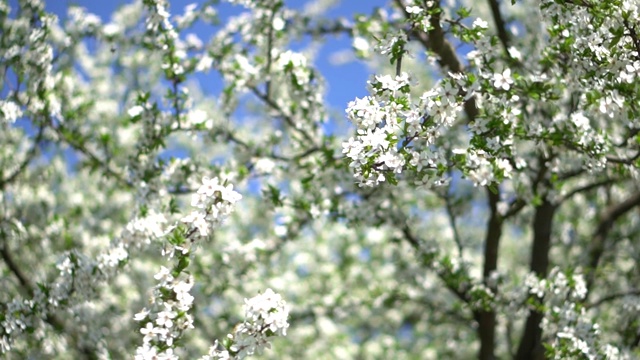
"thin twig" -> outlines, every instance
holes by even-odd
[[[458,250],[458,254],[461,259],[463,255],[463,248],[461,238],[458,229],[455,216],[451,202],[450,196],[447,194],[445,194],[444,197],[449,222],[453,232],[455,242]]]
[[[27,154],[23,161],[13,173],[4,179],[0,179],[0,189],[3,189],[5,185],[10,183],[16,179],[26,168],[31,161],[36,156],[40,141],[43,139],[44,131],[45,126],[40,126],[37,134],[34,140],[33,145]]]
[[[590,308],[597,307],[609,301],[610,301],[630,296],[640,296],[640,289],[633,289],[628,291],[611,294],[603,297],[593,302],[586,305],[587,308]]]
[[[279,113],[279,114],[290,127],[299,134],[303,136],[309,143],[315,143],[314,139],[306,132],[296,127],[294,120],[288,115],[284,112],[282,108],[267,95],[259,91],[260,90],[253,86],[250,89],[254,95],[263,101],[271,108]]]
[[[497,31],[499,39],[504,49],[506,55],[510,57],[509,50],[509,46],[510,40],[509,35],[506,30],[506,25],[501,13],[499,4],[497,0],[488,0],[491,9],[492,15]]]

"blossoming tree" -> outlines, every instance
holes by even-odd
[[[65,21],[46,11],[43,0],[0,0],[0,144],[0,352],[8,358],[242,359],[251,355],[277,359],[630,359],[640,356],[640,119],[640,7],[636,0],[396,1],[347,20],[323,16],[333,1],[319,1],[298,11],[282,0],[203,1],[178,11],[165,0],[131,0],[105,21],[82,8],[70,7]],[[352,39],[352,57],[374,69],[361,97],[355,97],[338,116],[325,101],[326,83],[314,65],[317,44],[345,35]],[[222,81],[221,92],[209,95],[198,85],[202,81]],[[212,38],[201,40],[192,29],[208,25]],[[227,2],[235,6],[238,15],[220,15]]]

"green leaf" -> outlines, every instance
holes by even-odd
[[[172,197],[170,200],[169,205],[169,210],[171,214],[175,214],[180,212],[177,200],[176,199]]]
[[[274,186],[269,184],[267,189],[263,191],[263,196],[269,198],[272,203],[276,206],[282,206],[283,204],[283,198],[281,197],[280,190]]]
[[[397,185],[398,184],[398,180],[396,179],[395,174],[391,173],[386,175],[386,178],[389,183],[393,185]]]
[[[466,7],[460,7],[456,12],[456,14],[463,18],[469,17],[470,13],[470,9],[464,8]]]
[[[532,200],[532,204],[536,207],[540,206],[542,204],[542,200],[540,196],[541,195],[535,195]]]
[[[189,264],[189,260],[188,256],[181,256],[180,259],[173,272],[174,273],[174,277],[179,275],[183,270],[187,268]]]

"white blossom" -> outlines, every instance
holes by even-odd
[[[494,74],[493,79],[493,86],[499,89],[508,90],[509,90],[511,86],[514,82],[512,77],[511,76],[511,70],[508,68],[501,73],[498,73]]]

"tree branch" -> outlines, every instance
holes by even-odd
[[[506,30],[506,25],[501,13],[499,5],[498,0],[488,0],[491,10],[493,19],[497,30],[498,36],[507,56],[511,57],[508,50],[510,41],[509,35]]]
[[[628,291],[611,294],[603,297],[593,302],[586,305],[587,308],[590,308],[597,307],[607,302],[621,298],[629,296],[640,296],[640,289],[633,289]]]
[[[257,88],[252,86],[250,89],[254,95],[264,102],[272,109],[278,112],[287,124],[295,131],[304,137],[305,140],[312,144],[315,143],[314,139],[306,132],[297,128],[294,121],[290,116],[286,115],[282,108],[267,94],[262,93]]]
[[[455,215],[453,209],[453,204],[451,203],[451,199],[450,195],[445,193],[443,197],[445,201],[445,205],[447,214],[448,215],[449,223],[452,229],[454,240],[456,244],[458,251],[458,256],[461,257],[463,256],[463,250],[462,241],[459,233]]]
[[[553,218],[557,207],[548,200],[545,199],[540,206],[537,207],[534,215],[533,228],[534,233],[531,253],[530,266],[531,270],[540,278],[546,278],[549,262],[549,253],[551,242],[551,232],[553,224]],[[544,349],[542,345],[542,330],[540,324],[544,314],[536,310],[531,310],[527,319],[524,330],[516,356],[517,360],[537,360],[544,359]]]
[[[442,10],[436,14],[430,17],[430,24],[432,28],[428,33],[421,32],[412,28],[411,34],[422,44],[425,49],[433,52],[439,57],[438,62],[444,72],[460,73],[464,73],[464,68],[452,44],[446,39],[444,31],[440,24]],[[464,107],[469,122],[473,122],[479,113],[475,103],[475,99],[472,97],[465,102]],[[395,0],[395,3],[400,7],[406,18],[410,18],[410,14],[406,10],[406,6],[403,0]],[[436,7],[440,5],[438,0]]]
[[[28,276],[22,272],[20,268],[13,259],[13,257],[8,247],[6,239],[6,235],[3,231],[2,236],[2,243],[0,247],[0,255],[2,259],[9,269],[14,275],[17,279],[21,287],[28,296],[33,297],[33,286]]]
[[[463,290],[461,290],[457,287],[450,283],[438,272],[436,272],[440,278],[445,284],[450,291],[454,293],[457,297],[465,303],[469,302],[468,294]],[[412,234],[410,229],[406,222],[401,229],[405,239],[409,242],[416,251],[420,251],[420,240],[416,236]]]
[[[12,174],[8,176],[4,179],[0,179],[0,189],[2,189],[8,184],[15,180],[26,168],[27,166],[36,155],[40,141],[43,139],[44,131],[45,126],[40,126],[37,134],[34,140],[33,145],[29,150],[24,160]]]
[[[587,184],[573,189],[563,196],[559,203],[562,203],[574,196],[580,193],[589,191],[595,189],[599,188],[599,187],[612,184],[621,180],[619,179],[607,179]]]
[[[56,331],[61,334],[68,334],[72,344],[79,353],[83,355],[83,359],[99,359],[94,349],[90,348],[80,343],[81,335],[75,330],[67,328],[64,321],[54,314],[44,312],[43,320],[51,326]],[[0,244],[0,256],[9,269],[14,275],[17,278],[23,293],[25,293],[30,297],[35,296],[34,288],[35,288],[27,274],[23,272],[14,260],[7,243],[6,234],[7,233],[1,232],[2,240],[2,244]]]
[[[488,203],[491,213],[486,226],[484,253],[483,280],[486,286],[491,275],[497,268],[499,245],[502,232],[502,227],[503,221],[498,211],[497,205],[500,199],[499,193],[494,193],[487,188],[486,190]],[[480,343],[479,360],[491,360],[495,359],[495,339],[496,317],[495,311],[487,311],[479,310],[478,319],[478,334],[480,338]]]
[[[74,149],[77,150],[89,158],[103,169],[105,173],[115,179],[121,185],[128,189],[133,189],[134,185],[127,181],[124,176],[117,171],[113,169],[97,155],[86,146],[85,146],[84,142],[79,142],[65,135],[63,126],[57,127],[53,126],[53,123],[50,123],[51,128],[68,144]]]
[[[625,200],[617,204],[608,207],[602,214],[599,222],[593,234],[589,249],[589,257],[588,261],[587,286],[588,291],[591,289],[594,282],[597,268],[605,249],[605,243],[609,232],[617,220],[635,207],[640,205],[640,192],[637,192]]]

